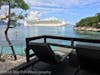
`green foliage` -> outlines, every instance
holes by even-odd
[[[6,4],[6,6],[9,2],[11,5],[9,5],[13,8],[18,7],[16,8],[21,8],[25,10],[27,10],[29,7],[25,2],[24,0],[0,0],[0,8],[1,6]]]
[[[1,62],[5,62],[5,59],[0,59]]]
[[[25,0],[15,0],[15,2],[14,7],[23,8],[21,9],[27,10],[29,8],[28,5],[23,1]]]
[[[20,19],[24,19],[24,16],[20,15],[16,18]]]
[[[24,9],[25,10],[26,10],[30,7],[23,1],[25,0],[0,0],[0,7],[3,5],[9,5],[10,7],[11,8],[15,8],[15,7]],[[15,19],[11,20],[10,24],[13,24],[14,26],[14,28],[17,24],[17,20],[19,19],[23,19],[25,17],[20,14],[18,17],[15,13],[10,13],[10,17],[13,17]],[[9,15],[7,15],[3,18],[1,18],[1,20],[5,20],[5,19],[9,18]],[[10,9],[10,10],[11,10],[12,9]]]
[[[100,25],[97,23],[100,23],[100,13],[95,14],[97,15],[91,17],[87,17],[83,19],[81,19],[77,24],[76,22],[76,27],[89,27],[100,28]]]

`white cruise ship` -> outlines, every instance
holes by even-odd
[[[39,17],[40,16],[39,12],[35,11],[37,12],[30,12],[25,19],[24,26],[62,26],[68,24],[64,22],[65,21],[60,20],[55,17],[51,17],[46,19],[40,20]]]

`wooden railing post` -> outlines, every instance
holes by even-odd
[[[74,40],[72,38],[71,43],[71,47],[74,48]]]
[[[27,62],[29,62],[29,50],[28,45],[26,49],[25,48],[26,58]]]
[[[47,43],[46,37],[44,37],[44,43]]]

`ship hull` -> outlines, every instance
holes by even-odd
[[[64,22],[58,23],[51,23],[53,22],[49,23],[41,23],[29,22],[25,21],[24,24],[24,26],[61,26],[68,25]]]

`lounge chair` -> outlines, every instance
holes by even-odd
[[[44,43],[29,43],[29,44],[28,48],[33,50],[34,51],[34,55],[36,55],[40,61],[41,61],[51,64],[56,64],[61,62],[64,61],[65,57],[66,59],[66,55],[63,53],[58,52],[54,53],[54,52],[49,45],[50,44]],[[27,53],[26,52],[26,54],[27,54]]]
[[[80,65],[78,70],[77,73],[81,70],[83,69],[91,72],[100,72],[100,47],[95,46],[83,45],[76,45],[76,53],[79,61],[79,65]],[[75,75],[76,75],[76,74],[75,73]]]

